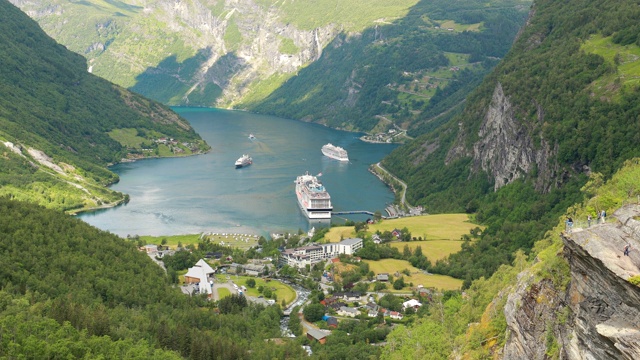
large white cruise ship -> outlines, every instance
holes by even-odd
[[[305,175],[298,176],[295,182],[296,186],[296,193],[299,205],[301,209],[309,219],[331,219],[332,206],[330,196],[319,180],[315,177],[306,172]]]
[[[349,161],[347,151],[343,148],[338,146],[332,145],[330,142],[322,147],[322,152],[325,156],[341,161]]]

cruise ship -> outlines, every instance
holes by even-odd
[[[341,161],[349,161],[347,151],[343,148],[338,146],[332,145],[330,142],[322,147],[322,152],[325,156]]]
[[[330,196],[323,185],[318,181],[317,177],[313,176],[306,172],[305,175],[298,176],[295,182],[296,186],[296,193],[299,205],[304,214],[310,219],[331,219],[332,208]]]
[[[235,166],[237,168],[241,168],[252,164],[252,159],[249,155],[243,154],[237,161],[236,159]]]

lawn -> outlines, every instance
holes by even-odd
[[[431,287],[444,290],[453,290],[461,288],[463,281],[449,276],[432,274],[426,274],[422,271],[412,266],[408,261],[393,259],[386,259],[382,260],[376,261],[365,260],[365,262],[369,264],[370,268],[375,274],[384,273],[388,273],[396,278],[397,278],[396,273],[403,276],[406,284],[413,283],[414,287],[421,285],[428,288]],[[410,276],[401,273],[405,269],[409,270]],[[399,292],[405,292],[408,290],[408,286],[398,291]],[[392,289],[392,285],[388,285],[388,289]]]
[[[382,232],[406,228],[411,232],[412,236],[417,238],[421,237],[426,240],[460,240],[462,235],[469,234],[471,230],[477,227],[484,228],[470,222],[467,214],[438,214],[436,215],[426,215],[383,220],[375,224],[369,225],[368,233],[372,234],[378,231]],[[354,227],[340,226],[342,227],[332,227],[325,237],[329,242],[338,242],[342,239],[350,238],[355,236]]]
[[[405,227],[410,231],[413,237],[421,237],[426,240],[460,240],[463,234],[470,234],[470,230],[480,226],[470,222],[467,214],[438,214],[436,215],[426,215],[386,220],[370,225],[368,231],[370,233],[374,233],[378,230],[382,232],[387,231],[391,231],[394,229],[402,229]]]
[[[247,250],[253,246],[257,246],[259,237],[257,235],[247,234],[225,233],[210,233],[203,236],[209,239],[213,243],[225,246]],[[186,235],[152,236],[140,236],[140,238],[148,244],[162,244],[163,239],[166,239],[166,245],[173,249],[177,248],[179,243],[185,246],[191,244],[196,245],[200,242],[201,234],[188,234]]]
[[[247,288],[246,295],[257,297],[261,295],[258,291],[259,286],[272,288],[270,289],[275,292],[278,305],[284,299],[287,305],[295,300],[296,294],[294,290],[289,286],[278,281],[267,281],[261,278],[244,276],[228,275],[217,275],[216,278],[218,282],[227,282],[230,280],[239,286],[246,286]],[[250,288],[246,285],[246,281],[251,278],[255,280],[256,284],[254,288]]]
[[[166,245],[173,249],[177,249],[179,242],[184,246],[191,244],[197,245],[199,241],[201,234],[189,234],[185,235],[181,235],[159,236],[139,236],[146,244],[154,244],[161,245],[163,240],[166,239]]]
[[[419,246],[420,246],[424,255],[433,263],[438,260],[446,258],[450,254],[459,252],[461,248],[463,241],[459,240],[430,240],[426,241],[396,242],[390,243],[390,246],[398,249],[402,253],[405,246],[409,246],[412,252]]]
[[[220,299],[231,295],[231,291],[229,289],[222,287],[218,288],[217,290],[219,298]]]
[[[339,226],[337,227],[333,227],[326,233],[324,238],[330,242],[339,242],[344,239],[351,238],[355,236],[354,227],[352,226]]]

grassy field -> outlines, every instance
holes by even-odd
[[[325,235],[325,240],[328,240],[330,242],[338,242],[344,239],[350,238],[355,236],[354,227],[350,226],[340,226],[336,227],[332,227]]]
[[[146,244],[162,244],[163,239],[166,239],[166,245],[175,250],[180,242],[184,246],[191,244],[197,245],[198,241],[199,243],[200,234],[189,234],[187,235],[182,235],[160,236],[139,236]]]
[[[219,299],[222,299],[223,298],[231,295],[231,291],[229,289],[225,288],[219,288],[217,289],[218,293]]]
[[[459,32],[468,31],[479,32],[483,24],[484,23],[468,24],[459,24],[452,20],[447,20],[440,23],[440,28],[443,29],[453,29],[453,31]]]
[[[479,226],[470,222],[467,214],[439,214],[435,215],[427,215],[386,220],[380,222],[369,226],[369,232],[374,233],[378,230],[382,232],[396,229],[408,228],[413,237],[421,237],[426,240],[460,240],[461,236],[465,234],[469,234],[471,229]]]
[[[275,291],[277,299],[277,303],[280,304],[284,298],[286,304],[289,304],[295,300],[296,294],[294,290],[289,286],[278,281],[270,281],[268,282],[261,278],[253,277],[230,275],[217,275],[216,278],[218,282],[227,282],[230,280],[239,286],[246,286],[247,288],[246,295],[257,297],[261,295],[258,291],[258,287],[262,286],[271,288],[272,291]],[[250,288],[246,285],[246,281],[251,278],[255,280],[256,284],[254,288]],[[219,293],[221,298],[223,297],[221,293]]]
[[[247,250],[253,246],[257,246],[259,237],[256,235],[244,234],[220,233],[206,234],[205,237],[210,239],[212,243],[218,244],[225,246]],[[148,244],[161,244],[164,238],[166,241],[166,245],[175,250],[180,242],[184,247],[190,244],[197,245],[200,241],[201,234],[189,234],[187,235],[153,236],[140,236],[140,238]]]
[[[257,4],[267,7],[278,7],[284,14],[281,20],[286,23],[295,24],[299,29],[310,30],[324,26],[329,23],[342,24],[345,31],[360,31],[377,23],[388,23],[407,14],[410,7],[416,4],[418,0],[398,0],[394,1],[382,0],[352,0],[348,1],[334,0],[317,0],[311,3],[304,1],[287,1],[257,0]]]
[[[406,245],[413,251],[419,246],[420,246],[424,255],[433,263],[438,260],[446,258],[450,254],[455,253],[460,251],[463,241],[459,240],[429,240],[425,241],[397,242],[390,243],[390,246],[398,249],[402,253]]]
[[[394,259],[383,259],[385,260],[373,261],[364,260],[369,264],[370,268],[376,275],[380,273],[388,273],[396,278],[397,278],[396,273],[399,273],[404,279],[407,285],[412,282],[414,286],[422,285],[427,288],[431,287],[444,290],[450,290],[459,289],[462,285],[463,281],[449,276],[430,274],[424,274],[421,270],[414,267],[407,261]],[[401,273],[405,269],[410,272],[410,276]],[[409,290],[408,285],[406,288],[398,291],[401,292],[405,292]],[[388,289],[392,289],[392,285],[388,285]]]
[[[582,45],[581,49],[586,52],[596,54],[601,56],[609,63],[616,66],[617,72],[606,75],[594,82],[592,86],[599,95],[606,94],[617,91],[620,87],[613,84],[617,82],[625,86],[636,86],[640,84],[640,47],[634,44],[623,46],[613,43],[611,37],[603,37],[600,35],[594,35]]]
[[[460,240],[463,234],[470,234],[470,230],[479,226],[470,222],[467,214],[440,214],[436,215],[426,215],[387,220],[383,220],[375,224],[369,225],[368,233],[372,234],[379,230],[382,232],[406,227],[411,233],[413,237],[421,237],[425,240]],[[341,237],[345,239],[355,236],[354,227],[334,227],[325,235],[325,239],[331,242],[339,242]]]
[[[120,143],[123,146],[131,148],[140,148],[143,143],[148,140],[137,135],[138,131],[133,128],[126,128],[124,129],[114,129],[107,134],[113,139]]]

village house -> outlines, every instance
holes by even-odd
[[[339,308],[339,309],[337,312],[339,315],[349,317],[356,317],[358,314],[359,316],[359,311],[357,309],[349,307],[343,306]]]
[[[324,331],[312,328],[307,331],[307,338],[310,340],[315,340],[319,342],[321,344],[325,344],[326,342],[326,337],[330,334]]]
[[[387,273],[379,273],[381,274],[377,274],[376,279],[377,281],[388,282],[389,280],[389,274]]]
[[[322,320],[326,322],[328,327],[335,328],[337,328],[338,324],[338,319],[334,317],[325,315],[322,318]]]
[[[403,318],[403,314],[399,312],[395,311],[391,311],[389,315],[391,319],[400,320],[404,319]]]
[[[377,234],[373,234],[372,236],[372,240],[374,243],[375,244],[380,244],[382,242],[380,236]]]
[[[147,254],[152,253],[154,253],[158,251],[158,245],[152,244],[147,244],[142,247],[141,250],[146,252]]]
[[[245,264],[243,267],[246,274],[250,276],[258,276],[264,273],[266,266],[263,264]]]
[[[334,293],[333,296],[334,298],[343,300],[348,302],[361,301],[362,299],[362,293],[358,291],[354,291],[356,292],[342,292]]]
[[[423,305],[417,300],[415,299],[411,299],[403,303],[403,309],[405,309],[412,308],[417,309]]]

